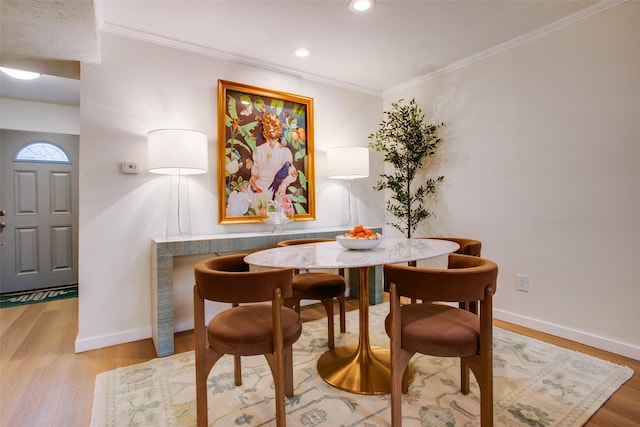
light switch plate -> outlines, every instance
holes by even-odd
[[[121,165],[121,172],[125,174],[137,174],[139,173],[139,169],[138,164],[137,162],[122,162]]]

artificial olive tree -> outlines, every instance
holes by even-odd
[[[439,129],[445,124],[427,124],[424,115],[414,98],[406,105],[402,99],[392,104],[390,110],[383,113],[385,117],[381,122],[377,132],[369,136],[370,141],[369,146],[376,151],[384,153],[384,162],[393,165],[393,173],[382,173],[374,189],[380,191],[387,189],[391,191],[392,195],[386,202],[386,210],[396,217],[397,221],[390,224],[409,238],[421,222],[434,214],[425,207],[425,198],[436,191],[437,185],[443,180],[444,176],[429,178],[423,182],[414,182],[416,175],[421,169],[426,158],[434,155],[441,140],[438,134]]]

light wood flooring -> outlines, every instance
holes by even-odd
[[[149,360],[155,357],[155,350],[151,339],[75,354],[74,343],[78,331],[77,300],[76,298],[0,309],[0,426],[5,427],[81,427],[90,426],[95,376],[101,372]],[[513,325],[495,321],[497,326],[630,367],[637,373],[614,394],[586,425],[590,427],[640,426],[640,362]],[[176,333],[175,352],[185,352],[193,349],[192,332]],[[324,310],[318,305],[305,307],[302,313],[303,322],[324,317]],[[348,309],[357,309],[357,300],[348,300]]]

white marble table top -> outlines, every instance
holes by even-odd
[[[431,239],[407,239],[385,238],[379,247],[368,250],[350,250],[341,246],[336,242],[327,242],[281,247],[259,251],[248,255],[244,260],[248,264],[263,267],[277,268],[320,269],[350,268],[363,267],[420,260],[439,256],[454,252],[459,248],[458,244],[450,241]]]

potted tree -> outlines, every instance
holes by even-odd
[[[424,115],[414,98],[406,105],[402,99],[397,102],[391,104],[391,108],[383,113],[385,117],[381,122],[377,131],[369,136],[370,141],[369,146],[376,151],[384,153],[384,162],[390,164],[393,168],[393,172],[382,174],[374,189],[378,191],[390,190],[392,194],[390,199],[386,200],[386,210],[398,219],[390,224],[409,238],[421,222],[434,214],[425,205],[425,198],[436,191],[437,185],[444,180],[444,176],[429,178],[425,182],[414,183],[417,174],[421,169],[426,158],[434,155],[441,140],[438,134],[439,129],[445,124],[427,124]]]

